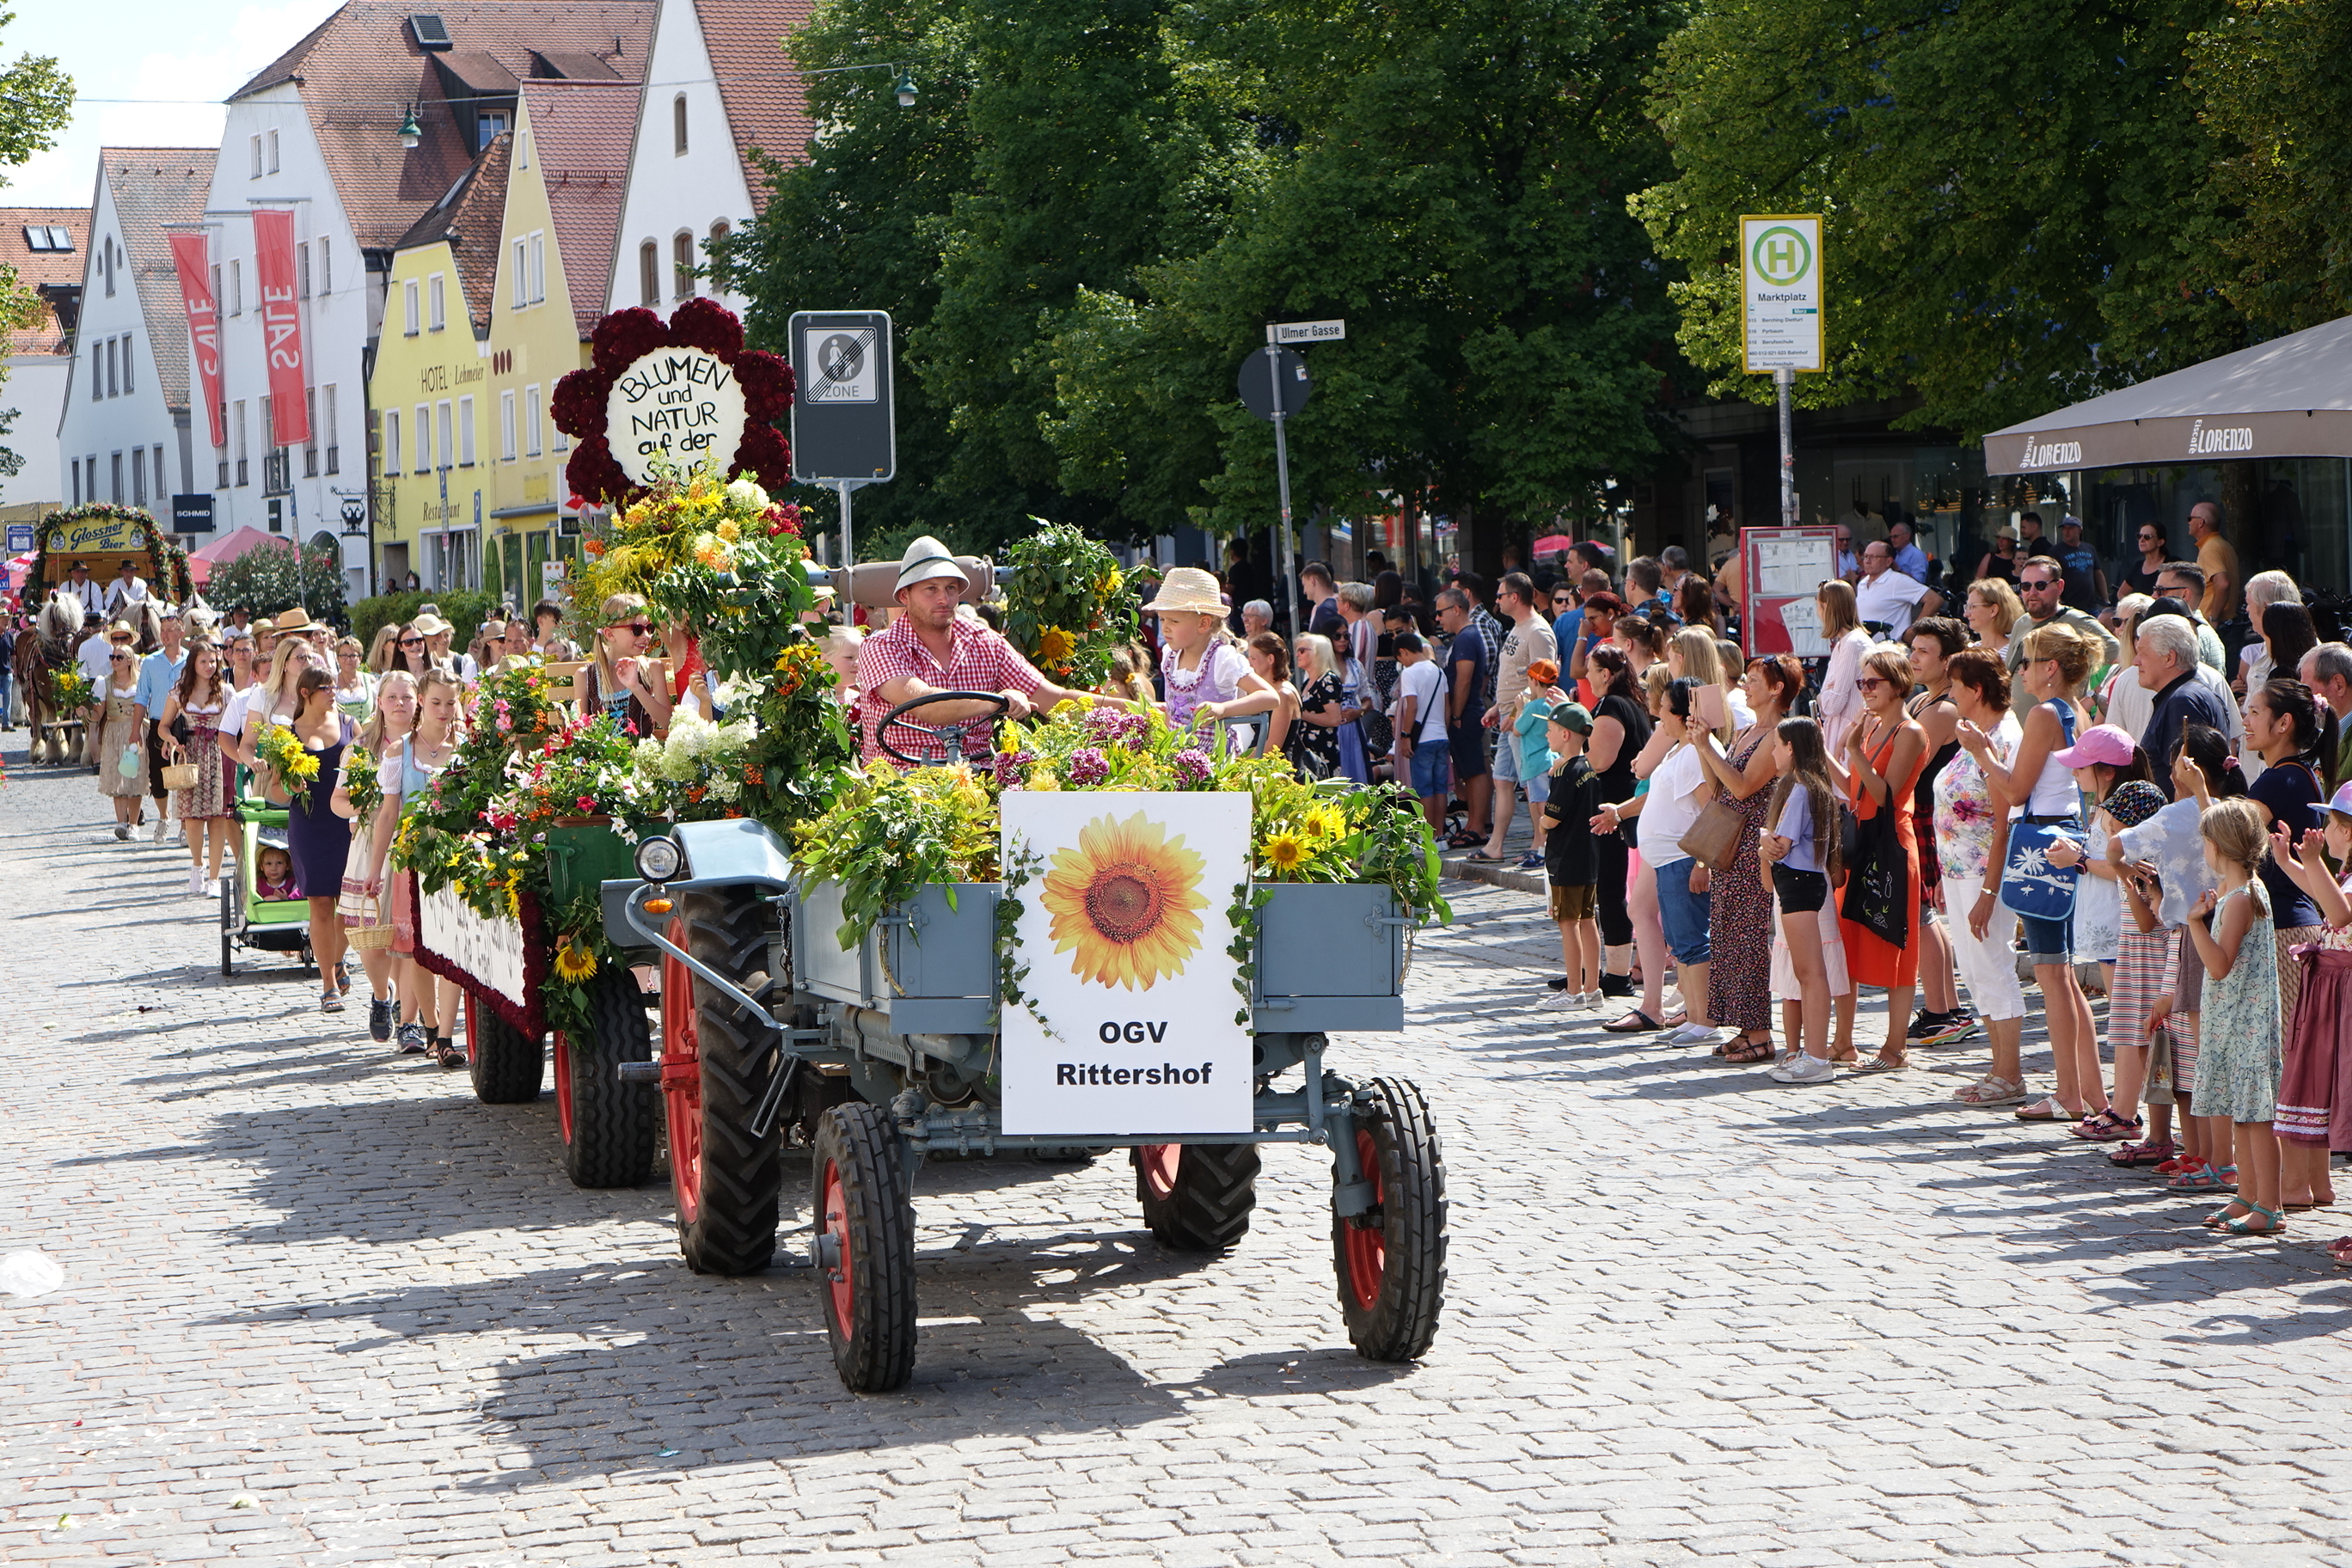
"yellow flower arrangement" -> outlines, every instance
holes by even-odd
[[[1277,832],[1268,837],[1259,847],[1260,858],[1278,877],[1286,877],[1297,871],[1305,862],[1308,853],[1307,845],[1298,835],[1287,832]]]

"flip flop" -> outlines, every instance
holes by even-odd
[[[1890,1060],[1882,1057],[1874,1057],[1871,1060],[1860,1064],[1852,1069],[1856,1075],[1885,1073],[1908,1070],[1912,1065],[1906,1059],[1900,1058]]]
[[[1603,1026],[1604,1032],[1622,1034],[1659,1031],[1664,1026],[1646,1014],[1635,1009],[1629,1012],[1617,1020]]]
[[[2048,1122],[2063,1121],[2073,1122],[2079,1120],[2078,1114],[2066,1110],[2056,1101],[2054,1097],[2046,1096],[2042,1099],[2019,1107],[2012,1114],[2014,1119],[2025,1121]]]

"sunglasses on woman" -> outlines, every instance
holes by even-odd
[[[425,645],[426,639],[421,637],[413,637],[398,639],[398,646],[404,647],[420,647]]]
[[[1857,689],[1868,693],[1889,683],[1885,678],[1874,677],[1864,677],[1857,679],[1855,683]]]
[[[611,624],[608,629],[627,631],[637,637],[642,637],[648,636],[652,628],[650,622],[639,620],[635,621]]]

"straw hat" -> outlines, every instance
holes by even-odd
[[[419,616],[412,624],[416,632],[428,637],[450,634],[455,630],[451,624],[436,615],[428,613]]]
[[[1212,574],[1197,568],[1181,567],[1168,571],[1152,600],[1139,608],[1146,614],[1192,613],[1223,616],[1228,612],[1216,579]]]
[[[969,584],[963,570],[942,543],[931,536],[919,536],[908,547],[902,557],[894,592],[901,592],[920,582],[934,578],[952,578],[960,584]]]
[[[310,628],[313,623],[302,607],[295,606],[283,611],[275,618],[274,629],[280,634]]]

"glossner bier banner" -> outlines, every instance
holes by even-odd
[[[1006,1004],[1002,1019],[1003,1125],[1010,1135],[1244,1133],[1253,1128],[1252,1046],[1231,948],[1234,892],[1249,879],[1251,796],[1242,792],[1104,793],[1007,791],[1001,800],[1005,867],[1025,854],[1038,858],[1034,876],[1021,888],[1017,938],[1032,1007]]]
[[[179,280],[203,401],[207,415],[211,442],[215,449],[227,446],[223,403],[219,316],[211,287],[207,238],[203,233],[173,233],[169,244]]]
[[[292,212],[283,208],[257,207],[252,212],[256,238],[256,268],[271,409],[267,441],[273,446],[306,444],[310,438],[307,404],[301,321],[297,291]]]

